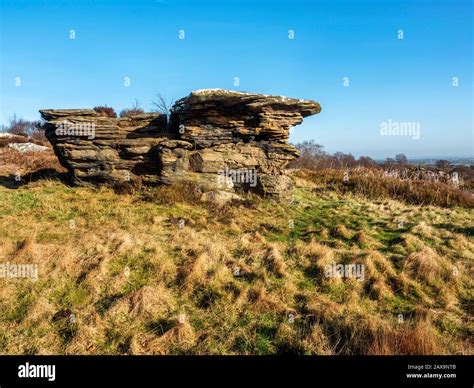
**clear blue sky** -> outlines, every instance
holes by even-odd
[[[473,14],[472,0],[403,0],[259,1],[175,0],[124,1],[0,0],[1,8],[1,111],[0,122],[5,124],[14,113],[28,119],[38,119],[40,108],[78,108],[106,104],[118,110],[131,105],[136,98],[145,110],[150,110],[153,97],[159,92],[171,99],[178,99],[195,89],[221,88],[313,99],[321,103],[322,112],[295,128],[291,137],[292,142],[314,139],[331,152],[338,151],[381,158],[403,152],[409,157],[473,156],[472,70]],[[400,122],[420,122],[421,138],[380,136],[380,124],[389,120]],[[452,77],[459,77],[459,87],[452,87]],[[185,30],[185,40],[179,40],[179,30]],[[124,86],[124,77],[130,77],[130,87]],[[294,39],[287,38],[289,29],[294,30]],[[240,77],[240,86],[234,86],[234,77]],[[349,77],[349,87],[343,85],[343,77]],[[404,40],[397,39],[400,28],[404,34]],[[75,40],[69,38],[70,30],[75,30]],[[16,76],[21,78],[21,86],[15,86]]]

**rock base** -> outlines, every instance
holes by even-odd
[[[109,118],[91,109],[41,110],[46,135],[61,163],[68,171],[73,183],[80,185],[114,185],[129,181],[139,180],[145,184],[172,184],[176,182],[193,182],[204,191],[231,192],[237,188],[254,191],[262,195],[280,199],[291,190],[291,179],[284,174],[285,164],[299,156],[298,151],[288,143],[289,129],[293,126],[301,123],[304,117],[321,112],[319,104],[313,101],[221,90],[203,90],[194,92],[177,102],[172,108],[170,117],[157,113],[140,114],[125,118]]]

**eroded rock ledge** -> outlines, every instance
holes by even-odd
[[[168,121],[166,116],[158,113],[141,114],[125,118],[108,118],[90,109],[39,110],[45,122],[45,132],[61,164],[68,169],[72,182],[79,185],[113,185],[138,179],[147,184],[171,184],[182,181],[192,181],[204,191],[219,190],[232,191],[236,187],[257,192],[263,195],[279,198],[286,195],[291,188],[291,179],[284,174],[285,165],[298,156],[298,152],[288,141],[290,128],[302,122],[303,118],[320,112],[320,105],[314,101],[222,90],[197,90],[174,104]]]

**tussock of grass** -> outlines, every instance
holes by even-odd
[[[265,253],[265,262],[269,270],[277,276],[280,277],[285,277],[287,273],[287,266],[284,259],[281,254],[278,247],[279,246],[274,243],[268,245],[268,247]]]
[[[474,256],[474,242],[470,227],[474,221],[472,212],[465,208],[420,207],[389,199],[369,200],[362,197],[330,191],[313,191],[314,181],[301,177],[291,205],[253,198],[250,202],[217,210],[199,202],[190,187],[138,188],[119,194],[110,188],[97,190],[68,187],[58,181],[41,181],[15,189],[0,187],[0,262],[39,264],[39,279],[0,279],[0,354],[257,354],[280,353],[303,354],[472,354],[470,318],[473,283],[470,270]],[[362,264],[365,270],[363,279],[326,277],[326,267],[334,264]]]

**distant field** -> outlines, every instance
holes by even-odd
[[[473,323],[472,318],[474,239],[473,233],[474,217],[472,209],[461,207],[416,206],[388,198],[372,199],[324,185],[307,175],[293,172],[297,186],[292,200],[282,204],[251,196],[242,204],[218,209],[196,201],[181,188],[142,189],[128,194],[117,194],[109,189],[95,190],[69,187],[57,180],[39,180],[15,189],[0,186],[0,262],[39,264],[38,279],[0,279],[0,353],[5,354],[261,354],[286,353],[309,354],[472,354]],[[327,277],[327,266],[350,263],[364,265],[364,279]]]

